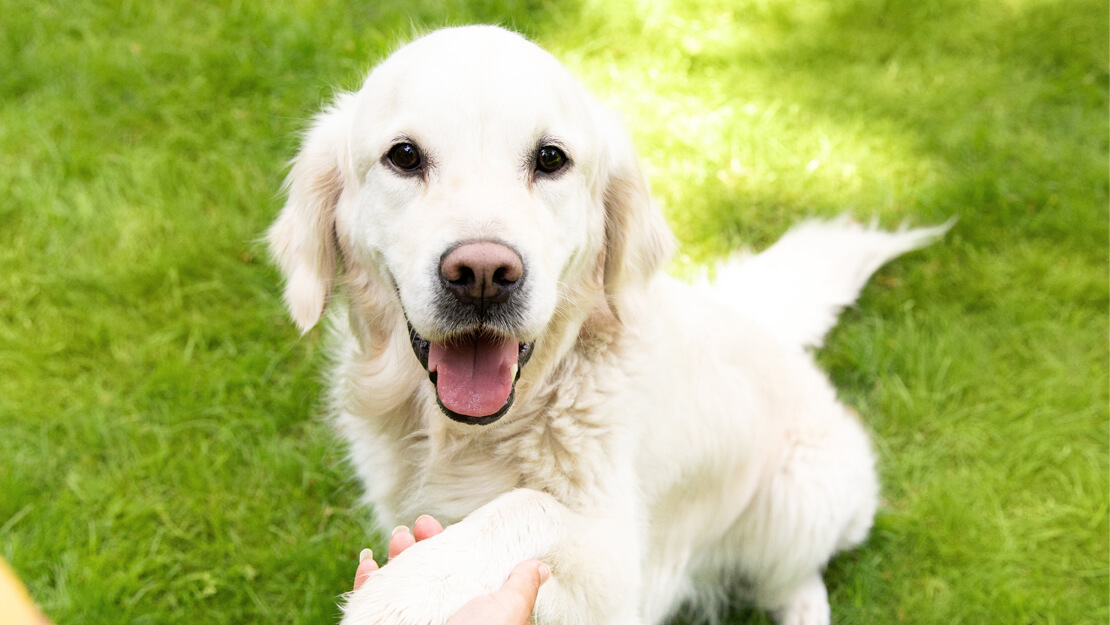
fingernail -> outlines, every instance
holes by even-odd
[[[368,559],[373,559],[373,554],[372,549],[366,548],[360,551],[359,558],[360,563]]]
[[[540,583],[541,585],[547,581],[550,576],[550,571],[547,565],[541,562],[539,566],[538,571],[540,578]]]
[[[403,525],[399,525],[392,530],[391,537],[396,535],[402,531],[407,532],[409,531],[407,527]]]

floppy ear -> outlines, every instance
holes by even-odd
[[[294,321],[304,334],[321,319],[336,274],[338,253],[335,231],[335,209],[344,188],[344,171],[349,171],[347,141],[350,111],[353,107],[353,94],[341,94],[334,104],[316,117],[312,126],[306,134],[300,151],[292,162],[291,170],[284,184],[288,199],[278,218],[268,231],[269,247],[286,280],[284,299]]]
[[[639,167],[638,160],[630,139],[615,119],[611,119],[606,132],[608,153],[603,172],[605,219],[605,242],[604,283],[609,307],[619,319],[620,313],[620,294],[630,287],[642,285],[658,270],[669,257],[674,247],[673,236],[660,210],[651,198],[647,183]]]

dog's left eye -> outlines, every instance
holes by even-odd
[[[409,172],[417,170],[422,164],[422,159],[419,150],[412,143],[398,143],[391,148],[387,154],[388,160],[396,167],[404,171]]]
[[[540,148],[536,155],[536,170],[545,173],[554,173],[566,166],[568,160],[564,152],[556,146],[548,145]]]

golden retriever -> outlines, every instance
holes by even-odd
[[[653,202],[626,132],[553,57],[519,35],[495,27],[475,26],[440,30],[404,46],[375,68],[357,93],[341,93],[309,129],[287,179],[288,201],[268,235],[272,251],[286,279],[285,299],[295,323],[307,333],[329,308],[334,336],[330,407],[382,529],[405,523],[426,512],[452,524],[441,534],[411,548],[369,579],[345,604],[345,624],[443,624],[464,601],[498,587],[516,562],[540,557],[553,571],[533,614],[537,624],[660,624],[685,601],[713,608],[715,598],[741,595],[786,624],[827,624],[831,617],[821,571],[832,556],[866,539],[880,492],[868,436],[809,355],[873,272],[886,261],[942,235],[943,227],[887,232],[842,220],[804,223],[762,254],[730,259],[699,285],[684,284],[662,273],[673,238]]]

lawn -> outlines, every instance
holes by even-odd
[[[301,339],[280,306],[279,281],[258,240],[281,205],[280,185],[304,123],[337,89],[357,87],[366,69],[419,28],[492,21],[523,31],[560,57],[603,101],[625,114],[660,202],[684,247],[672,270],[681,275],[740,246],[763,247],[803,216],[847,213],[893,226],[960,219],[945,241],[882,269],[818,357],[875,434],[885,491],[876,527],[867,545],[832,562],[828,576],[835,623],[1107,623],[1108,609],[1110,209],[1108,186],[1108,10],[1094,0],[837,0],[321,2],[265,3],[0,0],[0,552],[56,623],[332,623],[363,546],[382,552],[339,442],[319,415],[321,341],[317,332]],[[728,623],[766,623],[766,616],[736,608]]]

